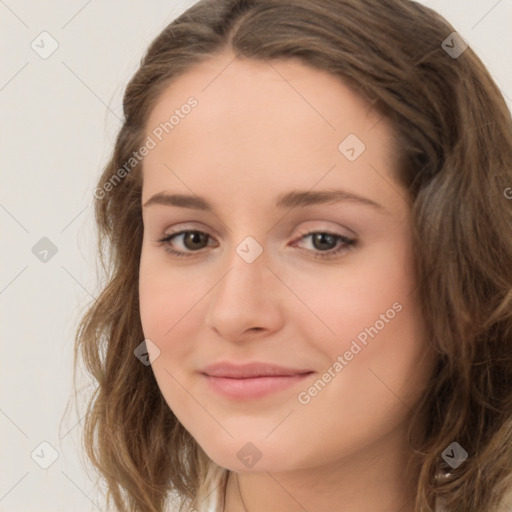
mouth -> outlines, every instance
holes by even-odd
[[[272,364],[262,363],[250,363],[242,365],[237,365],[229,363],[218,363],[205,368],[200,372],[210,389],[216,393],[233,400],[244,400],[260,398],[289,388],[303,381],[314,372],[308,369],[302,369],[288,368]]]

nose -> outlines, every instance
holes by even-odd
[[[222,277],[216,286],[212,289],[206,316],[206,326],[225,339],[236,342],[252,337],[258,333],[260,337],[280,329],[283,317],[282,312],[283,303],[280,289],[283,285],[271,270],[267,267],[267,259],[264,252],[254,261],[250,263],[244,260],[234,249],[232,254],[225,260],[222,266]]]

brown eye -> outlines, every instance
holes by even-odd
[[[293,244],[293,246],[304,240],[310,239],[311,249],[307,248],[305,250],[313,254],[314,258],[331,258],[341,254],[355,247],[357,241],[340,234],[322,231],[318,232],[311,232],[303,234],[300,239]]]
[[[183,239],[183,244],[187,249],[192,250],[198,250],[204,248],[207,244],[208,239],[210,235],[197,231],[190,231],[182,233]],[[202,245],[205,241],[206,245]]]
[[[315,249],[317,249],[321,251],[333,249],[336,245],[338,240],[336,236],[328,233],[313,233],[312,236],[312,243]]]
[[[301,241],[307,239],[311,239],[312,248],[304,250],[312,254],[315,258],[326,258],[333,257],[349,250],[356,245],[356,240],[339,234],[322,231],[323,232],[312,232],[304,234],[292,245],[296,245]],[[206,233],[195,230],[186,230],[166,235],[158,241],[164,246],[166,251],[175,256],[180,257],[187,257],[192,256],[208,246],[208,242],[212,237]],[[177,245],[176,238],[181,246]]]
[[[208,241],[211,237],[206,233],[194,230],[188,230],[186,231],[182,231],[164,236],[164,237],[158,241],[165,246],[166,251],[174,255],[186,257],[192,255],[191,253],[200,251],[208,245]],[[175,249],[174,246],[176,243],[175,239],[180,240],[181,248]]]

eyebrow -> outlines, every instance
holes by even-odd
[[[368,198],[356,194],[341,190],[311,191],[304,191],[296,190],[281,195],[277,198],[276,207],[280,209],[288,209],[313,205],[338,203],[339,202],[352,202],[372,207],[378,210],[382,213],[390,214],[389,210],[380,204]],[[196,195],[177,194],[157,193],[149,198],[143,206],[148,207],[154,205],[173,206],[204,211],[210,210],[214,210],[211,204],[205,199]]]

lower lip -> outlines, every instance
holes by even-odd
[[[313,373],[291,375],[287,376],[269,376],[249,378],[237,378],[215,377],[203,374],[211,389],[222,395],[231,399],[254,399],[263,397],[286,389],[303,381]]]

